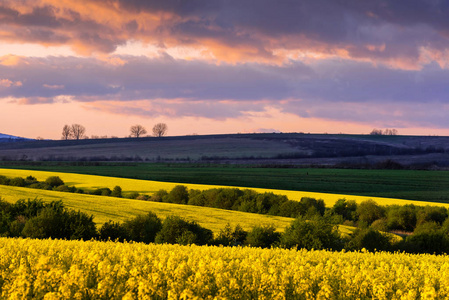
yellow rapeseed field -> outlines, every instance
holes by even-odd
[[[0,238],[0,299],[239,299],[447,299],[449,295],[449,256],[353,252],[301,251],[277,249],[242,248],[143,244],[87,241],[37,240]]]
[[[202,190],[214,188],[227,187],[229,186],[220,186],[163,182],[143,180],[130,179],[111,177],[90,175],[39,171],[11,169],[0,169],[0,174],[9,177],[26,177],[31,175],[35,177],[41,182],[51,176],[58,176],[68,185],[74,185],[79,188],[88,189],[92,190],[98,188],[102,188],[107,187],[111,189],[117,185],[121,187],[125,193],[136,192],[150,195],[161,189],[169,191],[176,185],[184,185],[191,189],[198,189]],[[251,188],[259,193],[268,192],[272,192],[276,194],[285,195],[291,200],[299,200],[303,197],[309,197],[324,200],[326,206],[330,207],[339,199],[354,200],[359,203],[368,199],[372,199],[381,205],[402,205],[411,204],[425,206],[425,205],[438,206],[443,206],[449,208],[449,204],[442,203],[418,201],[388,198],[348,195],[320,193],[299,191],[264,189],[258,188]]]

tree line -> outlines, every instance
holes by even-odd
[[[6,202],[0,198],[0,236],[9,237],[76,239],[88,240],[95,239],[104,241],[111,240],[122,242],[129,241],[148,243],[156,243],[237,246],[246,246],[267,248],[278,247],[289,249],[317,249],[340,250],[345,249],[350,251],[365,249],[369,251],[401,251],[413,253],[447,253],[449,249],[449,223],[445,221],[437,231],[423,228],[418,232],[400,242],[395,242],[390,235],[381,232],[372,228],[358,228],[350,235],[344,236],[338,231],[338,227],[332,224],[324,217],[317,215],[308,218],[299,216],[282,232],[278,232],[273,225],[258,225],[247,231],[239,225],[233,226],[226,224],[215,237],[212,231],[193,221],[189,221],[179,216],[169,216],[162,220],[155,214],[151,212],[129,219],[122,223],[110,220],[102,225],[98,230],[93,221],[93,217],[82,212],[66,209],[61,201],[54,201],[46,203],[39,199],[29,200],[20,200],[15,203]]]
[[[448,210],[444,207],[431,206],[401,205],[381,206],[371,199],[358,203],[352,200],[340,199],[331,207],[326,207],[323,200],[305,197],[297,201],[290,200],[285,196],[268,193],[259,193],[249,189],[219,188],[205,190],[189,189],[179,184],[170,191],[161,190],[150,196],[131,192],[127,197],[142,200],[211,207],[230,210],[295,218],[298,224],[287,230],[290,234],[277,232],[273,226],[258,226],[246,234],[239,226],[233,229],[226,227],[214,241],[210,239],[206,241],[188,233],[182,237],[183,243],[250,245],[261,247],[279,246],[288,247],[311,247],[315,249],[357,249],[401,251],[416,253],[449,253],[449,225]],[[31,216],[37,217],[37,208],[50,210],[55,209],[61,222],[84,222],[88,217],[66,212],[61,208],[61,204],[51,204],[50,208],[36,200],[26,203],[22,200],[2,217],[2,232],[13,232],[12,237],[20,231],[20,236],[29,237],[61,237],[61,234],[41,235],[29,235],[29,228],[23,232],[25,224]],[[88,192],[66,185],[58,176],[51,176],[41,183],[31,176],[11,178],[0,176],[0,184],[38,188],[67,192],[87,193],[106,196],[122,197],[122,189],[117,185],[113,190],[101,188]],[[148,242],[148,239],[137,238],[125,225],[110,221],[96,234],[103,239],[107,238],[125,240]],[[357,226],[356,231],[348,237],[341,237],[336,230],[339,225]],[[69,223],[64,238],[79,237],[80,229],[75,229]],[[393,232],[406,237],[403,241],[396,243],[384,232]],[[33,221],[35,227],[44,221]],[[183,222],[176,219],[169,221],[182,226],[175,222]],[[4,202],[1,206],[10,207]],[[15,221],[13,228],[9,227]]]
[[[76,140],[83,139],[87,139],[88,137],[86,134],[86,128],[82,125],[76,124],[69,125],[65,124],[62,130],[62,135],[61,140],[68,140],[72,139]],[[138,124],[130,127],[130,136],[128,137],[133,137],[138,138],[143,136],[147,134],[147,129],[143,126]],[[166,135],[168,130],[168,126],[164,123],[158,123],[153,127],[152,132],[153,136],[157,137],[161,137]],[[92,138],[100,138],[97,136],[92,136]]]

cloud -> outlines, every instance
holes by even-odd
[[[178,60],[166,55],[156,58],[126,56],[112,57],[122,63],[110,64],[108,59],[69,57],[23,58],[21,64],[13,66],[0,65],[0,74],[9,74],[1,81],[0,98],[12,98],[21,104],[36,104],[60,102],[82,102],[86,108],[105,111],[110,113],[156,117],[160,116],[179,117],[199,117],[222,120],[265,114],[272,108],[302,117],[375,124],[379,127],[401,127],[415,123],[422,126],[449,126],[446,116],[449,111],[449,85],[449,70],[441,68],[437,63],[428,64],[420,70],[408,70],[392,69],[385,66],[374,66],[370,63],[336,59],[326,59],[303,63],[294,61],[280,66],[254,63],[232,64],[218,64],[197,60]]]
[[[47,45],[69,45],[80,54],[89,55],[93,53],[113,53],[119,46],[136,41],[167,49],[182,47],[197,49],[220,62],[236,63],[253,62],[275,63],[280,65],[290,58],[311,57],[337,57],[370,62],[376,64],[381,63],[393,68],[408,69],[419,69],[431,59],[438,59],[441,66],[447,66],[447,56],[438,54],[449,48],[449,7],[446,1],[411,0],[405,4],[400,1],[377,1],[333,0],[299,1],[243,0],[236,2],[221,0],[211,1],[205,0],[185,1],[169,0],[165,1],[151,0],[69,0],[65,1],[49,0],[4,0],[0,6],[0,40],[11,42],[36,43]]]

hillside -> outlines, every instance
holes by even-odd
[[[402,168],[449,168],[449,137],[425,136],[402,136],[338,135],[290,133],[273,133],[271,134],[244,134],[185,136],[156,138],[150,137],[136,139],[128,138],[56,141],[31,141],[0,144],[0,160],[45,161],[135,161],[158,162],[202,162],[277,165],[303,165],[349,167]]]
[[[5,134],[0,133],[0,143],[11,142],[29,141],[31,139],[28,139],[16,136]]]

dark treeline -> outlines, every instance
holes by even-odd
[[[106,223],[97,233],[91,217],[64,209],[61,203],[45,204],[37,200],[26,202],[22,200],[13,205],[2,202],[1,234],[8,236],[68,238],[79,238],[88,239],[93,237],[146,242],[173,242],[181,243],[254,245],[264,247],[279,245],[286,247],[294,245],[307,248],[310,242],[314,249],[324,248],[341,249],[398,250],[416,253],[449,253],[449,221],[447,208],[432,206],[398,205],[382,206],[371,200],[358,203],[341,198],[331,207],[326,207],[323,200],[305,197],[297,201],[290,200],[285,196],[268,193],[259,193],[249,189],[223,188],[204,190],[189,189],[179,184],[170,191],[160,190],[151,196],[132,193],[127,197],[143,200],[209,207],[246,212],[296,218],[297,225],[302,224],[298,230],[311,230],[314,234],[304,232],[300,234],[291,229],[282,234],[275,231],[273,227],[267,226],[258,227],[247,233],[239,228],[234,229],[226,228],[215,241],[211,234],[202,232],[199,225],[172,217],[167,220],[176,228],[189,228],[181,237],[171,238],[146,238],[138,236],[148,230],[141,216],[121,224],[112,222]],[[57,176],[48,177],[44,182],[39,182],[33,176],[10,178],[0,175],[0,184],[69,192],[88,193],[74,187],[69,187]],[[340,224],[358,227],[356,231],[348,238],[335,238],[335,227]],[[89,192],[96,195],[122,197],[122,189],[117,185],[113,190],[102,188]],[[397,243],[381,232],[393,232],[404,237],[403,242]],[[332,236],[326,236],[333,242],[314,241],[323,232],[331,232]],[[302,235],[309,235],[309,242],[298,242]],[[149,227],[153,233],[159,227],[153,224]],[[140,229],[131,229],[133,222],[138,225]],[[84,228],[84,222],[89,223],[90,229]],[[292,240],[289,235],[298,235]]]

